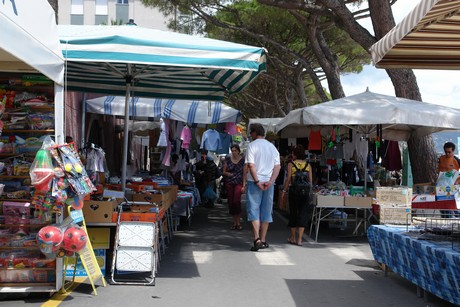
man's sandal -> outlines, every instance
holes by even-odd
[[[261,238],[256,238],[258,239],[254,240],[253,245],[250,250],[253,251],[258,251],[260,249],[264,248],[264,246],[261,240],[259,239]]]

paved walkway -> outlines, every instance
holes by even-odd
[[[321,231],[319,243],[305,242],[302,247],[287,244],[288,232],[285,218],[278,213],[274,213],[274,222],[270,227],[267,240],[271,246],[267,249],[254,252],[249,251],[252,241],[252,237],[249,224],[245,223],[242,231],[230,230],[230,221],[225,204],[218,204],[214,209],[196,208],[191,225],[182,225],[163,256],[154,286],[109,285],[105,288],[98,286],[98,296],[91,295],[91,287],[87,284],[82,284],[62,302],[61,306],[183,306],[191,307],[216,306],[364,306],[453,306],[448,303],[430,295],[427,301],[416,296],[416,286],[393,274],[386,278],[374,260],[365,237],[357,237],[341,236],[347,233],[337,230],[329,232],[325,226]],[[23,298],[9,298],[0,304],[6,306],[20,305],[41,306],[48,298],[42,295],[34,295]],[[48,303],[44,306],[55,306],[60,302]]]

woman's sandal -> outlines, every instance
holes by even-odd
[[[238,230],[242,230],[243,229],[242,225],[236,225],[234,229]]]
[[[270,245],[266,242],[262,242],[263,248],[268,248],[269,246]]]
[[[236,225],[232,225],[230,229],[230,230],[234,230],[238,228],[237,227]]]
[[[258,251],[260,249],[264,248],[263,242],[259,239],[261,238],[256,238],[258,239],[254,240],[253,245],[250,250],[253,251]]]

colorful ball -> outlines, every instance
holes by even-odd
[[[81,228],[77,226],[69,226],[64,233],[64,237],[63,241],[62,246],[65,250],[72,252],[77,252],[79,251],[86,246],[86,243],[88,239],[86,232]]]
[[[39,246],[40,250],[45,254],[50,254],[55,253],[59,250],[60,246],[63,241],[64,235],[63,231],[58,227],[50,225],[44,227],[40,229],[37,235],[37,239]]]
[[[73,167],[71,163],[66,163],[65,166],[65,171],[69,173],[71,172]]]

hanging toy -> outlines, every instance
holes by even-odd
[[[52,165],[52,161],[50,156],[48,150],[44,149],[40,149],[37,153],[34,160],[33,164],[30,169],[31,183],[34,186],[37,193],[44,194],[50,190],[52,180],[54,177],[54,170]]]
[[[86,233],[83,229],[76,225],[71,225],[65,230],[63,239],[62,244],[63,249],[64,249],[71,252],[77,252],[84,248],[86,245],[88,238]]]
[[[73,197],[75,198],[69,198],[66,200],[66,204],[70,205],[74,210],[82,210],[84,205],[83,196],[82,198],[78,197]]]
[[[44,254],[49,258],[54,258],[56,253],[59,249],[64,237],[64,233],[61,228],[52,225],[48,225],[40,229],[37,235],[37,240],[39,245],[40,251]]]

